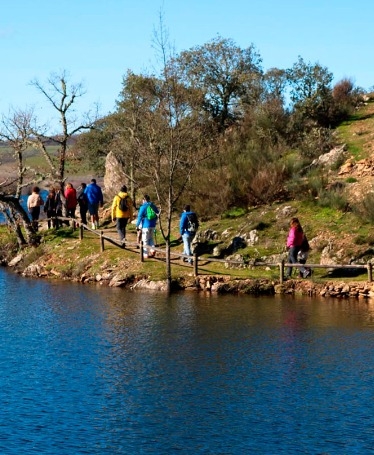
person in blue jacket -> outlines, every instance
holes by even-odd
[[[190,205],[185,205],[184,210],[181,216],[180,221],[180,234],[182,238],[184,247],[183,254],[188,256],[192,255],[191,249],[191,245],[192,241],[196,234],[199,225],[196,213],[190,210]],[[188,261],[191,265],[193,261],[192,258],[183,258],[184,261]]]
[[[142,229],[142,237],[144,257],[154,257],[155,255],[154,233],[156,224],[158,219],[159,210],[150,200],[150,196],[146,194],[143,198],[143,202],[139,209],[138,214],[136,225],[137,229]]]
[[[96,184],[96,179],[92,178],[90,184],[85,187],[84,193],[87,199],[88,205],[88,210],[90,214],[92,223],[92,229],[97,229],[99,225],[99,219],[98,208],[103,206],[103,194],[100,186]]]

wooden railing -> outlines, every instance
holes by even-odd
[[[95,230],[81,223],[77,223],[76,220],[70,219],[73,224],[73,228],[79,227],[79,239],[83,241],[84,235],[84,229],[99,237],[100,245],[100,251],[103,252],[105,248],[105,241],[122,249],[130,247],[135,252],[140,254],[140,261],[144,262],[145,259],[142,241],[140,244],[126,241],[125,243],[105,235],[104,231],[99,229]],[[312,270],[320,268],[325,269],[360,269],[367,270],[368,279],[369,283],[373,281],[373,265],[369,262],[366,264],[314,264],[308,263],[307,267]],[[289,267],[298,268],[305,267],[305,264],[300,264],[288,263],[283,260],[279,263],[257,262],[251,265],[251,267],[273,267],[279,269],[279,280],[281,284],[285,281],[285,268]],[[245,265],[244,261],[237,261],[225,259],[209,258],[200,258],[196,253],[193,255],[193,271],[196,278],[199,274],[199,260],[205,263],[213,262],[234,265]],[[192,258],[182,253],[170,252],[171,258],[191,260]],[[153,249],[158,253],[165,254],[165,249],[154,247]],[[161,259],[158,255],[157,259]]]

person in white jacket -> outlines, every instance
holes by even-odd
[[[44,205],[44,202],[40,195],[40,189],[37,185],[32,188],[32,192],[30,196],[28,197],[27,202],[27,208],[30,214],[33,227],[37,232],[38,229],[38,222],[40,214],[40,207]]]

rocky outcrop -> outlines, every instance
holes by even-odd
[[[334,148],[329,152],[321,155],[316,159],[312,162],[311,166],[316,166],[331,167],[340,162],[346,153],[346,146],[345,144]]]
[[[120,189],[122,185],[128,185],[128,179],[123,169],[123,165],[115,155],[113,152],[109,152],[106,158],[105,165],[104,185],[104,189],[106,200],[111,200],[114,196]]]

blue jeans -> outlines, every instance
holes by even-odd
[[[183,254],[190,256],[192,255],[191,250],[191,244],[194,237],[194,235],[191,235],[187,233],[185,233],[182,235],[183,243],[184,247]],[[192,263],[192,258],[190,258],[189,257],[188,262]]]
[[[292,246],[294,247],[290,247],[289,251],[288,262],[292,264],[293,263],[298,263],[298,258],[297,260],[298,253],[300,250],[300,246]],[[290,278],[292,273],[292,267],[289,267],[287,268],[286,277]],[[299,269],[302,274],[306,270],[304,266]]]
[[[126,227],[128,222],[128,218],[117,218],[116,223],[116,227],[119,237],[120,241],[124,240],[126,236]]]

